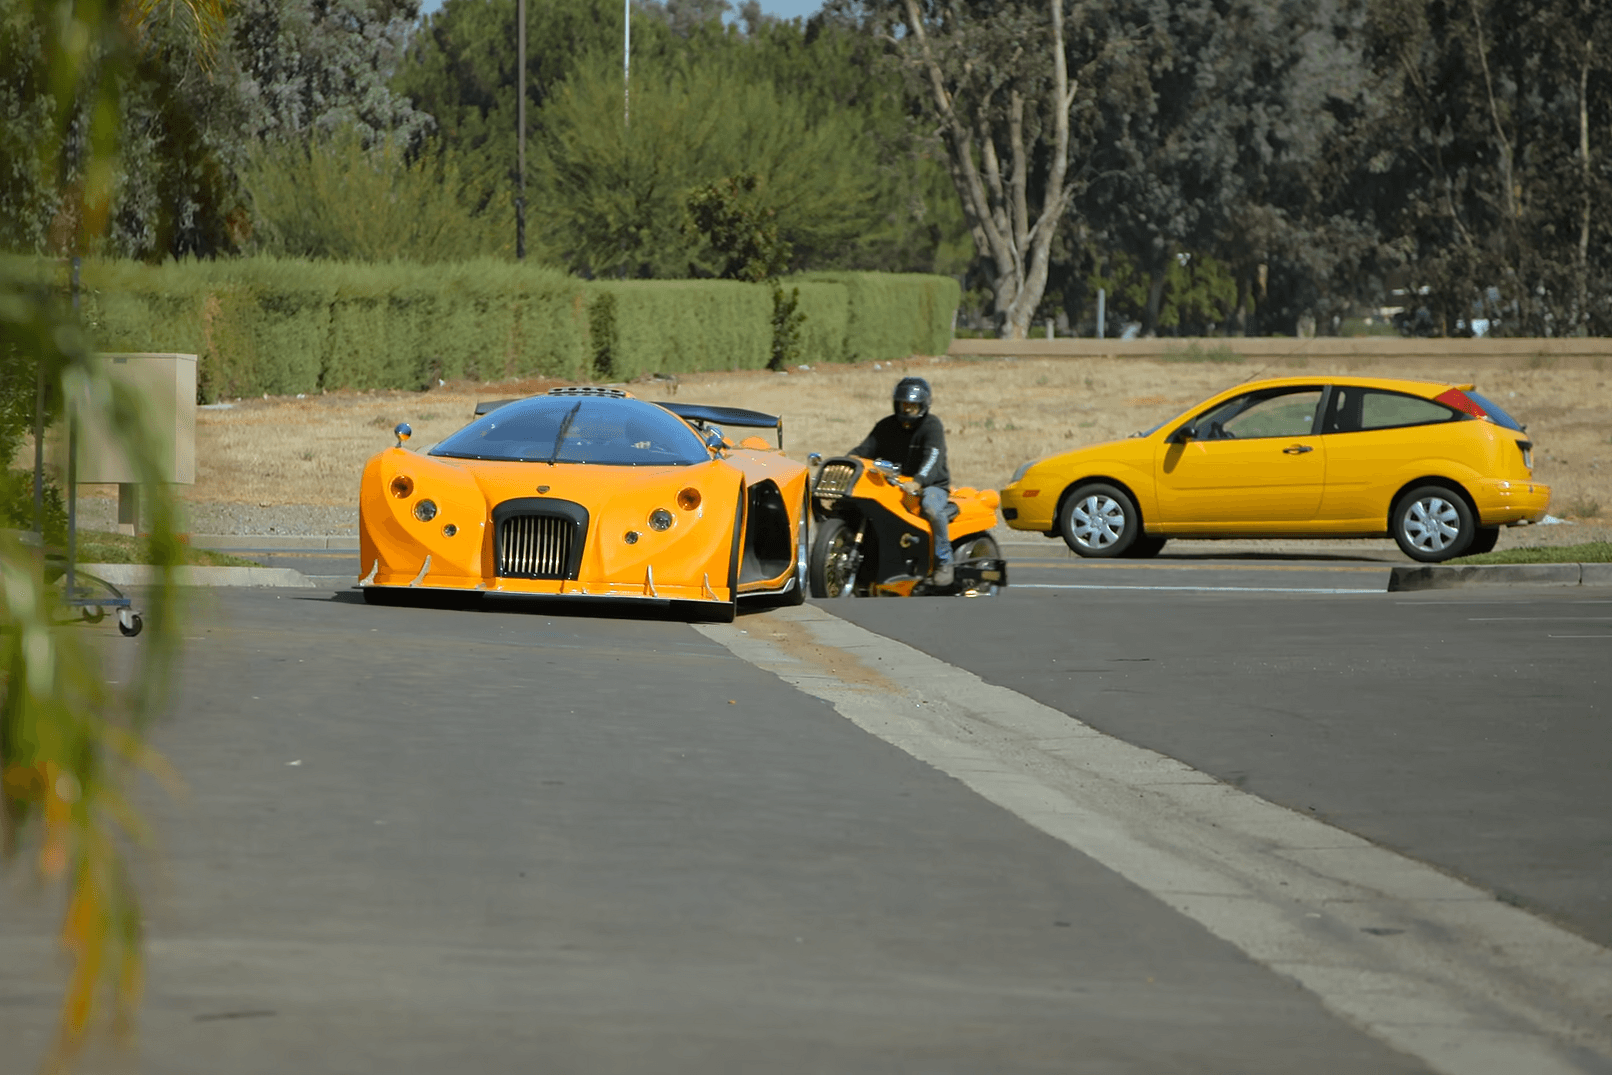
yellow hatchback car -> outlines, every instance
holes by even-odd
[[[1002,511],[1009,527],[1062,537],[1076,554],[1091,557],[1152,556],[1173,536],[1198,538],[1363,537],[1391,535],[1408,557],[1432,563],[1494,548],[1500,527],[1538,521],[1546,515],[1551,489],[1532,479],[1532,447],[1521,424],[1468,386],[1383,378],[1330,376],[1271,379],[1241,384],[1142,434],[1025,463],[1002,493]]]

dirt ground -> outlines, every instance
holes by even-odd
[[[906,361],[761,372],[693,374],[627,386],[643,398],[740,406],[783,415],[785,451],[797,459],[812,451],[833,454],[849,449],[889,407],[889,393],[896,379],[910,373],[927,377],[935,389],[934,410],[946,424],[954,485],[1000,488],[1027,459],[1118,438],[1168,419],[1212,393],[1245,380],[1295,371],[1257,368],[1254,363],[1171,362],[1113,359],[1025,359],[971,360],[917,357]],[[340,392],[302,398],[244,399],[198,411],[196,484],[180,492],[192,504],[356,506],[357,478],[367,457],[392,443],[393,424],[407,420],[414,429],[411,447],[426,447],[470,421],[476,402],[544,391],[550,382],[453,383],[425,392]],[[1525,423],[1535,444],[1536,477],[1553,485],[1552,514],[1590,525],[1571,529],[1525,528],[1554,543],[1591,539],[1591,531],[1612,525],[1612,399],[1603,370],[1516,368],[1483,372],[1477,388]],[[1449,366],[1396,371],[1396,375],[1439,381],[1462,380]],[[87,486],[85,495],[111,495],[115,490]],[[1305,374],[1326,374],[1327,367],[1311,362]]]

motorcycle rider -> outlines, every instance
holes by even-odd
[[[867,437],[848,453],[859,457],[888,460],[902,465],[900,486],[907,494],[919,496],[921,513],[932,528],[936,566],[931,581],[936,586],[950,586],[953,581],[953,554],[945,511],[949,498],[949,480],[944,429],[940,420],[930,412],[932,393],[928,381],[918,377],[905,377],[898,382],[892,393],[893,414],[878,421]]]

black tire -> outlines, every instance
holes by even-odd
[[[954,564],[959,564],[970,560],[991,559],[1001,559],[1001,550],[996,540],[990,534],[975,534],[953,542]],[[999,592],[1000,586],[995,583],[988,583],[981,588],[963,592],[970,596],[993,596]]]
[[[1067,496],[1059,511],[1058,522],[1059,531],[1068,547],[1079,556],[1094,558],[1114,558],[1125,554],[1142,534],[1141,518],[1135,504],[1125,491],[1105,483],[1095,483],[1080,487]]]
[[[1397,499],[1390,516],[1390,529],[1397,544],[1406,555],[1420,562],[1437,563],[1463,555],[1475,539],[1477,529],[1473,514],[1462,495],[1444,486],[1427,485],[1412,489]]]
[[[1123,555],[1127,558],[1145,559],[1157,556],[1167,544],[1168,538],[1161,535],[1149,535],[1144,533],[1138,537]]]
[[[953,542],[954,564],[976,559],[1001,559],[1000,549],[995,539],[988,534],[975,534]]]
[[[140,634],[143,628],[143,618],[138,614],[131,614],[127,627],[120,618],[118,627],[121,634],[126,637],[134,637]]]
[[[853,596],[856,583],[854,570],[850,566],[850,558],[855,535],[842,519],[830,517],[820,524],[812,543],[808,563],[808,577],[812,597],[833,598]]]
[[[1490,552],[1496,547],[1500,534],[1500,527],[1478,527],[1475,532],[1472,542],[1468,545],[1463,555],[1478,555]]]

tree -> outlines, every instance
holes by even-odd
[[[598,276],[663,277],[716,274],[707,247],[683,228],[686,198],[694,188],[746,172],[755,178],[746,202],[769,217],[798,259],[845,247],[869,224],[867,207],[874,183],[859,163],[869,153],[855,124],[840,116],[813,121],[804,105],[745,78],[728,63],[641,63],[636,69],[631,124],[622,123],[620,70],[607,60],[584,67],[559,86],[540,115],[541,132],[535,162],[537,198],[562,261],[575,271]]]
[[[1440,332],[1452,333],[1478,315],[1493,320],[1493,331],[1527,336],[1612,332],[1612,267],[1606,254],[1612,149],[1598,133],[1612,128],[1612,13],[1590,0],[1426,0],[1405,4],[1373,0],[1370,10],[1371,56],[1386,106],[1383,123],[1369,146],[1372,173],[1384,177],[1375,211],[1397,243],[1415,286],[1428,288],[1427,307]]]
[[[433,138],[450,150],[484,207],[513,190],[516,164],[517,5],[514,0],[447,0],[440,9],[427,15],[410,41],[391,86],[434,120]],[[581,0],[547,0],[527,4],[528,69],[527,74],[527,116],[534,118],[553,92],[583,58],[619,49],[622,36],[621,6]],[[508,216],[508,230],[514,232],[513,213]]]
[[[359,261],[407,260],[430,263],[512,253],[513,237],[504,227],[509,192],[503,190],[486,206],[473,182],[464,178],[453,151],[433,142],[410,157],[393,138],[367,144],[364,129],[355,126],[308,134],[306,140],[261,143],[251,155],[241,181],[251,203],[254,228],[249,250],[281,256]]]
[[[198,49],[195,22],[189,18],[149,20],[140,27],[140,48],[109,64],[107,77],[116,80],[116,124],[105,136],[118,140],[117,171],[108,176],[110,227],[83,233],[76,224],[77,188],[91,180],[85,169],[89,160],[108,161],[86,141],[101,120],[87,113],[98,102],[87,92],[63,95],[50,79],[51,49],[60,47],[53,11],[29,0],[0,0],[0,113],[6,116],[0,135],[0,249],[64,254],[79,238],[110,254],[145,258],[184,253],[212,253],[231,247],[230,224],[235,208],[229,166],[234,97],[213,41]],[[85,63],[99,63],[106,41],[94,40]],[[53,129],[60,108],[67,108],[73,119],[59,132]]]
[[[1043,6],[933,0],[869,0],[868,17],[915,73],[918,97],[938,127],[948,166],[977,252],[989,267],[999,333],[1022,339],[1045,289],[1051,250],[1076,185],[1070,116],[1084,90],[1078,76],[1072,79],[1063,0],[1051,0]],[[1075,37],[1084,61],[1100,41],[1083,32]],[[1076,19],[1083,20],[1095,5],[1076,4]]]
[[[815,268],[874,267],[905,271],[956,271],[966,244],[954,193],[929,139],[914,134],[901,73],[881,63],[882,48],[845,20],[820,15],[808,21],[769,19],[753,9],[741,29],[721,24],[718,4],[635,4],[632,43],[634,118],[641,94],[654,92],[666,77],[724,79],[740,101],[754,90],[786,103],[812,128],[828,125],[845,135],[844,145],[829,148],[825,162],[859,169],[866,180],[856,234],[825,247],[796,240],[797,263]],[[426,18],[393,85],[437,119],[439,139],[460,151],[461,166],[487,196],[512,186],[515,158],[515,4],[510,0],[477,3],[449,0],[440,11]],[[612,101],[621,115],[621,7],[558,0],[528,6],[529,167],[535,183],[546,126],[560,113],[549,107],[562,87],[587,69],[590,92]],[[751,167],[742,160],[726,171],[716,165],[698,170],[694,182],[703,184]],[[554,204],[534,216],[537,231],[564,220]],[[656,260],[648,271],[687,272],[679,257]],[[673,198],[671,224],[680,219],[681,205]]]
[[[1276,298],[1260,321],[1271,327],[1327,301],[1341,288],[1353,300],[1358,257],[1346,247],[1351,228],[1338,217],[1334,186],[1358,170],[1358,161],[1334,152],[1369,100],[1356,11],[1350,1],[1298,4],[1270,0],[1136,0],[1112,6],[1113,36],[1126,42],[1126,50],[1093,74],[1104,88],[1094,107],[1091,183],[1076,198],[1075,213],[1090,228],[1094,242],[1123,255],[1145,274],[1149,288],[1138,318],[1146,335],[1167,327],[1162,315],[1181,255],[1224,261],[1237,282],[1238,298],[1227,328],[1246,332],[1256,303]]]
[[[413,146],[431,126],[431,118],[390,86],[419,13],[419,0],[238,0],[230,19],[229,44],[244,105],[245,132],[254,140],[301,140],[312,134],[348,129],[357,130],[367,147],[386,137]]]

